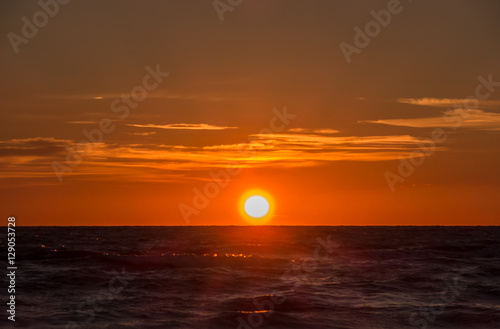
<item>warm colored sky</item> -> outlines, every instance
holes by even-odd
[[[0,200],[2,217],[15,214],[19,225],[186,225],[178,205],[193,206],[194,189],[204,190],[231,160],[236,168],[229,183],[190,217],[190,225],[234,225],[247,224],[237,211],[240,195],[253,188],[265,190],[275,198],[276,211],[269,225],[498,225],[500,217],[500,145],[500,3],[496,1],[401,1],[389,24],[347,63],[339,44],[353,44],[355,29],[374,19],[369,11],[381,11],[396,1],[244,0],[220,19],[211,1],[194,0],[172,1],[69,1],[35,34],[22,40],[23,15],[31,22],[40,8],[36,1],[3,0],[0,6],[0,29],[5,39],[0,45],[2,79],[0,89]],[[412,152],[422,150],[418,143],[433,141],[433,135],[439,139],[432,152],[414,159],[414,170],[404,178],[397,168]],[[98,130],[100,121],[113,127],[86,155],[81,153],[86,131]],[[150,89],[143,101],[124,103],[119,98],[141,89],[144,80]],[[83,162],[71,166],[66,160],[69,149],[80,154]],[[290,115],[287,126],[273,118],[285,108]],[[71,168],[59,181],[52,168],[55,161],[60,168]],[[391,189],[387,181],[387,171],[400,176]],[[143,79],[157,68],[169,76]],[[494,81],[486,88],[479,77]],[[462,100],[474,96],[467,104]]]

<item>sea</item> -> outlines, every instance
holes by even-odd
[[[79,328],[215,328],[251,329],[256,328],[377,328],[472,328],[500,328],[500,227],[399,227],[301,226],[256,226],[142,227],[17,227],[15,253],[15,321],[9,320],[9,287],[12,278],[5,274],[1,278],[2,313],[0,328],[74,329]],[[6,230],[0,234],[2,259],[8,275]]]

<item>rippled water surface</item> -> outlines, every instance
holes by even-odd
[[[16,324],[11,325],[4,310],[0,328],[327,328],[500,328],[500,227],[70,227],[17,227]],[[5,251],[6,233],[2,233],[1,251]],[[7,291],[7,277],[2,276],[2,290]]]

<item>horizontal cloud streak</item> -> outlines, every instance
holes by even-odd
[[[64,150],[64,148],[73,142],[70,140],[63,140],[52,138],[47,138],[38,137],[34,138],[18,139],[13,139],[5,141],[0,141],[0,157],[19,156],[48,156],[60,153]]]
[[[233,129],[237,129],[237,127],[218,126],[206,124],[200,123],[202,124],[190,124],[181,123],[177,124],[168,124],[164,125],[150,124],[126,124],[129,126],[145,128],[169,129],[178,130],[220,130]]]
[[[228,163],[235,163],[239,167],[305,167],[316,166],[335,161],[377,161],[396,160],[402,157],[409,157],[412,151],[419,149],[419,143],[428,142],[408,135],[394,136],[332,136],[313,134],[284,133],[286,134],[262,134],[250,135],[247,142],[235,144],[196,146],[145,144],[128,144],[124,145],[100,143],[92,145],[92,152],[85,156],[85,163],[67,176],[90,178],[94,176],[100,179],[104,176],[120,176],[120,179],[133,179],[135,173],[147,174],[153,182],[155,176],[162,180],[185,181],[184,175],[199,171],[226,168]],[[46,152],[39,153],[35,152],[19,153],[10,158],[3,157],[1,161],[4,165],[0,177],[25,177],[29,175],[35,177],[48,177],[54,174],[51,167],[52,161],[64,161],[61,154]],[[68,142],[49,138],[18,140],[18,146],[34,143],[49,143],[57,145],[61,149],[65,148]],[[71,143],[71,149],[77,149],[82,146],[77,143]],[[14,141],[6,141],[1,143],[10,145]],[[438,147],[437,152],[446,148]],[[14,164],[24,163],[22,167]]]
[[[396,101],[402,103],[422,106],[441,107],[448,107],[467,108],[471,107],[471,103],[475,102],[479,102],[480,107],[486,108],[499,107],[500,105],[500,100],[481,100],[483,101],[464,99],[438,98],[400,98]]]
[[[452,127],[456,127],[458,122],[463,129],[464,128],[487,130],[496,130],[496,128],[500,128],[500,114],[480,110],[460,109],[447,111],[443,116],[421,118],[399,119],[375,120],[360,121],[360,123],[367,123],[382,124],[396,126],[402,126],[418,128],[443,127],[443,128]]]
[[[295,128],[287,130],[290,132],[301,133],[326,134],[332,134],[339,133],[339,131],[337,130],[326,128],[315,128],[311,129],[305,128]]]
[[[140,136],[145,136],[154,135],[157,133],[154,131],[150,132],[135,132],[129,133],[129,135]]]

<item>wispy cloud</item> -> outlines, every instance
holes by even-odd
[[[312,129],[306,128],[295,128],[287,130],[290,132],[303,133],[322,134],[332,134],[339,133],[339,131],[337,130],[326,128],[310,128]]]
[[[129,126],[145,128],[169,129],[178,130],[218,130],[233,129],[237,129],[237,127],[218,126],[207,124],[202,123],[198,124],[193,124],[180,123],[176,124],[168,124],[164,125],[150,124],[126,124]]]
[[[255,157],[239,160],[246,165],[258,166],[262,165],[281,166],[314,166],[326,162],[347,160],[354,161],[377,161],[392,160],[408,156],[414,150],[418,148],[418,143],[427,141],[406,135],[398,136],[392,136],[338,137],[308,134],[264,134],[260,135],[252,135],[253,142],[226,145],[206,146],[203,150],[216,151],[220,154],[231,155],[237,158],[243,151],[255,151]],[[439,151],[445,148],[438,148]]]
[[[276,134],[270,135],[262,134],[260,135],[251,135],[264,142],[278,142],[290,145],[295,145],[303,147],[318,147],[322,148],[328,146],[350,145],[354,145],[377,146],[382,148],[385,145],[403,145],[414,144],[420,140],[412,136],[406,135],[382,136],[346,136],[342,137],[326,136],[310,134]]]
[[[0,157],[13,156],[47,156],[57,154],[62,152],[66,146],[73,142],[70,140],[64,140],[52,138],[48,138],[36,137],[37,138],[13,139],[4,141],[0,141]]]
[[[449,110],[444,116],[429,117],[423,118],[395,119],[369,121],[360,121],[360,123],[368,123],[383,124],[395,126],[402,126],[419,128],[440,127],[446,128],[449,127],[456,127],[457,123],[460,123],[460,128],[465,128],[487,130],[496,130],[496,128],[500,128],[500,114],[479,110],[463,109]]]
[[[437,107],[449,107],[470,108],[472,100],[463,99],[443,98],[400,98],[396,100],[400,103],[410,104],[415,105]],[[500,106],[500,100],[483,100],[479,101],[480,107],[487,108],[497,107]]]
[[[133,132],[129,133],[129,135],[140,136],[145,136],[154,135],[157,133],[154,131],[150,131],[152,132]]]
[[[396,160],[402,157],[410,157],[412,151],[419,149],[419,142],[426,141],[409,135],[393,136],[332,136],[316,134],[286,133],[284,134],[263,134],[251,135],[248,142],[233,144],[197,146],[146,144],[111,144],[101,143],[92,145],[92,152],[85,156],[85,162],[76,169],[66,175],[75,177],[98,178],[117,176],[124,180],[134,177],[133,173],[141,171],[141,176],[147,173],[153,182],[155,176],[162,180],[184,181],[191,173],[205,170],[224,169],[228,163],[235,163],[240,167],[301,167],[316,166],[335,161],[375,161]],[[37,139],[15,140],[0,142],[0,150],[15,147],[20,149],[32,147],[31,151],[9,153],[14,157],[0,157],[0,161],[3,165],[0,171],[0,177],[49,177],[54,175],[51,165],[53,161],[64,163],[67,152],[59,152],[40,149],[44,144],[55,145],[58,151],[63,150],[71,141],[59,140],[52,138],[35,138]],[[73,143],[69,146],[75,150],[81,148],[78,143]],[[438,147],[437,152],[446,148]]]

